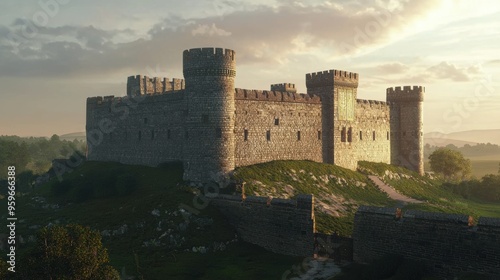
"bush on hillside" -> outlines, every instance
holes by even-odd
[[[89,228],[78,225],[73,225],[45,227],[38,232],[36,245],[29,252],[25,261],[19,269],[20,279],[89,279],[120,279],[119,274],[116,270],[109,265],[109,260],[107,250],[102,245],[100,233]]]
[[[489,174],[484,176],[481,180],[473,180],[463,181],[459,183],[448,183],[442,185],[453,192],[460,195],[465,198],[472,198],[480,200],[487,202],[500,202],[500,175]]]

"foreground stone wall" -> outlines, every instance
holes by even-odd
[[[314,216],[314,197],[311,195],[299,195],[296,200],[288,200],[275,198],[248,196],[243,202],[241,196],[224,195],[220,195],[211,201],[212,205],[218,207],[236,229],[240,237],[245,241],[262,247],[273,252],[288,255],[309,257],[313,256],[314,244],[315,219]]]
[[[284,92],[236,89],[236,106],[235,139],[236,143],[235,154],[235,166],[242,166],[275,160],[310,160],[318,162],[322,161],[321,149],[322,145],[321,102],[320,98],[316,96]]]
[[[500,219],[480,217],[477,226],[468,226],[468,216],[464,215],[436,213],[409,210],[402,214],[402,218],[396,219],[396,209],[361,206],[355,215],[353,236],[354,248],[354,260],[358,262],[369,262],[386,254],[398,254],[406,258],[424,262],[430,270],[438,275],[451,278],[463,272],[473,272],[482,273],[493,277],[500,275]]]

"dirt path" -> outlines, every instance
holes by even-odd
[[[410,197],[403,195],[399,193],[392,187],[383,182],[378,176],[370,175],[368,175],[368,178],[379,187],[379,189],[388,194],[390,198],[398,201],[404,204],[411,203],[423,203],[422,201],[414,199]]]

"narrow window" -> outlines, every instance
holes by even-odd
[[[343,127],[341,133],[341,142],[346,142],[346,133],[347,135],[346,129],[347,128]]]
[[[203,114],[202,117],[202,123],[208,123],[209,122],[209,118],[207,114]]]
[[[275,125],[279,125],[279,118],[275,118],[274,123]]]
[[[321,140],[321,135],[322,137],[321,132],[322,131],[318,131],[317,136],[318,134],[318,140]]]
[[[347,134],[348,138],[348,142],[352,142],[352,127],[349,127],[348,132],[348,136]]]
[[[244,141],[248,141],[248,131],[246,128],[244,131]]]
[[[146,118],[144,118],[144,124],[147,124],[148,123],[148,119]]]
[[[403,136],[406,136],[406,131],[403,131]]]
[[[391,139],[390,138],[389,131],[387,131],[387,140]]]
[[[376,137],[376,133],[377,132],[373,131],[373,141],[375,141]]]
[[[297,140],[300,141],[301,139],[301,132],[299,131],[297,131]]]
[[[221,128],[216,128],[216,137],[218,138],[222,138],[222,132]]]
[[[142,134],[140,130],[138,133],[138,140],[141,140]]]
[[[360,131],[359,133],[360,137],[360,140],[363,140],[363,134],[362,133],[364,132]]]
[[[271,135],[270,130],[267,130],[266,135],[267,142],[268,141],[272,140],[271,139]]]
[[[167,131],[167,139],[170,139],[171,137],[171,131],[169,128]]]

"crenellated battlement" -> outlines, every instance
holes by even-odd
[[[235,65],[235,52],[229,49],[215,48],[198,48],[194,49],[185,50],[183,54],[183,67],[184,77],[186,78],[198,76],[223,76],[234,77],[236,76]]]
[[[285,102],[296,103],[302,103],[321,104],[321,99],[318,95],[308,94],[301,94],[289,92],[276,91],[258,90],[245,89],[235,88],[235,100],[244,100],[267,101]]]
[[[149,94],[160,94],[171,91],[181,90],[185,88],[185,83],[184,79],[173,78],[171,82],[169,78],[163,77],[151,77],[139,75],[134,76],[129,76],[127,80],[127,96],[131,96]]]
[[[424,95],[425,91],[425,87],[419,86],[406,86],[402,87],[398,86],[400,87],[389,88],[388,87],[386,91],[387,97],[387,101],[390,102],[407,101],[405,102],[411,101],[422,102],[423,100]]]
[[[358,208],[356,215],[377,215],[386,216],[389,221],[397,221],[396,216],[397,214],[408,223],[410,221],[416,221],[432,223],[440,223],[444,224],[449,223],[455,225],[462,225],[464,230],[468,230],[472,225],[477,231],[490,230],[494,230],[500,233],[500,218],[486,217],[479,217],[477,225],[470,224],[471,220],[471,216],[462,214],[431,212],[416,210],[408,210],[405,212],[398,212],[397,208],[385,207],[365,206],[363,205]]]
[[[184,164],[184,179],[196,182],[206,182],[216,174],[227,175],[236,167],[273,160],[313,160],[355,169],[359,160],[370,160],[396,164],[423,173],[423,123],[422,112],[424,87],[399,87],[387,89],[387,102],[358,99],[359,74],[335,69],[306,74],[307,94],[299,93],[295,83],[270,83],[270,90],[241,89],[235,87],[236,65],[235,50],[209,47],[188,49],[183,52],[183,79],[137,75],[127,77],[127,93],[125,97],[103,96],[87,98],[87,132],[99,129],[99,120],[103,118],[113,119],[117,124],[117,134],[105,137],[102,145],[89,145],[89,159],[156,166],[160,162],[179,160]],[[285,203],[273,199],[271,203]],[[341,127],[350,128],[343,133]],[[129,148],[133,140],[134,149]]]
[[[375,100],[357,99],[357,104],[375,105],[387,106],[390,104],[387,102]]]
[[[306,74],[306,84],[307,88],[321,87],[330,86],[334,86],[334,85],[338,86],[357,87],[359,82],[359,75],[356,73],[345,71],[337,70],[328,70],[320,72],[310,73]]]
[[[296,93],[297,91],[295,84],[289,83],[282,83],[278,84],[272,84],[271,87],[271,91],[276,91],[289,92]]]

